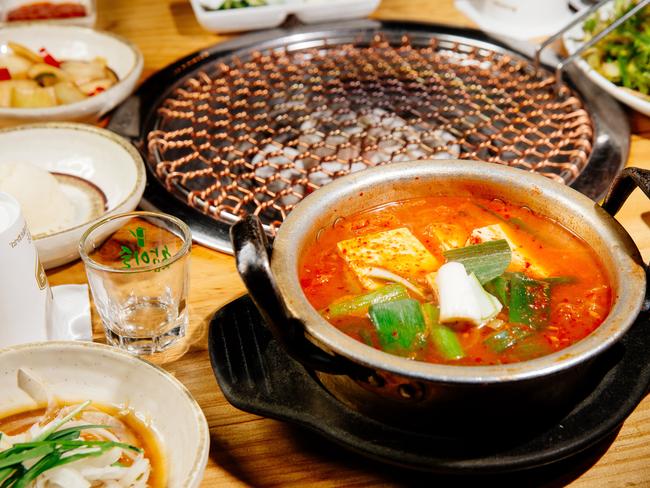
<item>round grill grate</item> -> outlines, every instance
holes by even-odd
[[[201,67],[182,80],[158,106],[155,124],[147,139],[151,168],[167,189],[186,200],[188,204],[229,223],[250,212],[258,215],[273,232],[300,199],[333,179],[375,165],[414,159],[457,158],[491,161],[537,172],[570,185],[587,165],[592,149],[593,123],[581,99],[567,86],[556,93],[553,76],[548,71],[536,71],[527,59],[460,40],[431,37],[419,45],[403,35],[374,34],[370,39],[338,43],[334,39],[321,46],[287,46],[241,50]]]

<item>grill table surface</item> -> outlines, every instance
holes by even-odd
[[[198,245],[193,247],[190,298],[190,334],[187,353],[163,366],[186,384],[205,412],[211,429],[212,450],[203,486],[350,486],[402,486],[419,482],[431,484],[436,478],[419,476],[359,458],[318,437],[286,424],[239,411],[230,405],[219,390],[211,370],[207,349],[207,323],[216,309],[243,293],[243,286],[236,273],[233,258]],[[123,35],[137,44],[145,54],[145,75],[149,75],[173,61],[198,49],[229,38],[225,36],[216,36],[202,30],[194,18],[189,3],[177,0],[98,0],[99,19],[97,27]],[[590,459],[568,464],[555,479],[558,484],[582,488],[608,486],[650,486],[650,398],[646,398],[624,424],[611,445],[605,446]],[[384,0],[375,18],[438,22],[464,26],[473,25],[454,9],[452,0],[410,0]],[[638,244],[646,262],[650,259],[650,230],[648,226],[650,205],[638,191],[634,193],[619,214],[619,220]],[[630,158],[630,165],[650,168],[650,119],[631,112],[630,117],[633,133]],[[51,285],[86,282],[82,264],[78,262],[48,272]],[[96,340],[103,340],[99,320],[93,310],[93,321]]]

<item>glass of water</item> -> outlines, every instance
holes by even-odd
[[[187,225],[173,216],[153,212],[137,211],[110,216],[92,225],[82,236],[79,246],[80,255],[84,262],[93,298],[104,327],[108,343],[134,354],[145,355],[165,350],[185,335],[188,323],[187,299],[189,280],[189,257],[191,246],[191,234]]]

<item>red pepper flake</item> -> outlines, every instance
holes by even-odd
[[[0,81],[7,81],[12,79],[11,75],[8,69],[3,67],[0,67]]]
[[[57,60],[44,48],[39,48],[39,53],[43,59],[44,63],[57,68],[60,68],[61,64],[58,60]]]
[[[91,94],[91,96],[92,96],[96,95],[105,91],[105,88],[101,87],[97,87]]]

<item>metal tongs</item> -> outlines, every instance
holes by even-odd
[[[603,39],[618,27],[632,17],[650,3],[650,0],[640,0],[635,6],[602,31],[585,43],[574,52],[559,62],[556,66],[555,72],[556,84],[557,89],[560,89],[562,81],[562,76],[564,69],[587,49]],[[542,51],[561,37],[566,32],[583,20],[597,11],[612,0],[602,0],[574,17],[571,21],[559,31],[548,38],[535,50],[535,55],[534,59],[536,68],[539,69],[540,65],[540,59]]]

